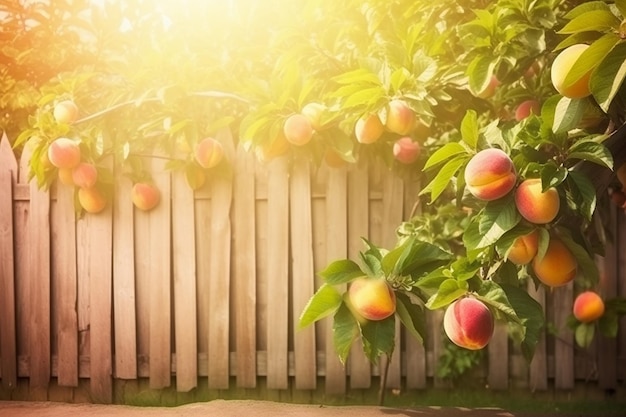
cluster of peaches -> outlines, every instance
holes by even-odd
[[[385,131],[402,136],[393,143],[393,156],[401,164],[411,164],[417,160],[421,152],[420,144],[414,140],[408,135],[420,124],[415,113],[406,102],[400,99],[393,99],[388,104],[385,125],[377,113],[369,113],[363,116],[356,122],[354,130],[357,141],[362,144],[371,144],[378,141]],[[292,114],[285,119],[282,131],[277,139],[267,147],[260,147],[256,149],[257,156],[262,162],[284,154],[288,151],[290,145],[303,146],[309,143],[313,138],[316,132],[328,127],[324,120],[324,115],[327,109],[323,104],[312,102],[302,107],[301,112]],[[325,156],[325,160],[329,166],[337,167],[343,164],[342,159],[331,149],[327,149]]]
[[[78,202],[85,211],[93,214],[101,212],[106,207],[108,199],[98,178],[98,168],[94,162],[89,160],[89,155],[85,155],[81,152],[80,141],[64,137],[60,137],[51,142],[48,147],[47,152],[42,155],[45,166],[57,168],[59,181],[63,184],[70,186],[77,187]],[[224,150],[222,144],[215,139],[208,137],[198,143],[194,151],[195,161],[204,169],[212,168],[221,162],[224,156]],[[149,211],[156,207],[161,199],[161,194],[156,185],[148,181],[138,181],[133,184],[131,195],[134,206],[143,211]],[[59,123],[72,124],[78,119],[79,109],[72,100],[64,100],[55,105],[53,112],[54,119]],[[202,170],[198,170],[195,182],[196,187],[201,186],[206,178]]]

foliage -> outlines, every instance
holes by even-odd
[[[380,159],[397,174],[419,176],[424,186],[417,203],[421,212],[398,227],[398,245],[384,249],[367,240],[358,260],[337,260],[319,273],[323,283],[300,316],[301,327],[332,316],[336,351],[344,362],[352,344],[359,339],[370,361],[393,354],[396,319],[417,339],[425,338],[424,309],[439,309],[468,294],[484,302],[498,319],[508,322],[510,334],[530,360],[544,325],[542,308],[526,292],[527,284],[542,285],[531,267],[514,265],[507,257],[516,239],[536,229],[539,234],[539,258],[545,255],[550,239],[559,237],[578,260],[577,288],[600,287],[594,256],[602,251],[603,233],[596,229],[597,206],[607,199],[599,185],[579,167],[592,164],[601,169],[613,169],[613,156],[604,141],[624,122],[626,42],[626,1],[581,3],[551,0],[445,0],[437,2],[398,0],[282,2],[277,0],[244,0],[220,3],[164,2],[66,0],[58,2],[11,2],[0,6],[1,63],[0,73],[2,128],[15,136],[15,147],[29,146],[31,174],[43,188],[56,181],[59,171],[45,160],[50,143],[61,136],[79,141],[83,159],[99,166],[99,186],[113,187],[119,172],[138,182],[151,176],[145,159],[155,156],[169,160],[166,168],[184,172],[189,180],[208,173],[194,158],[195,147],[204,137],[216,137],[220,129],[231,129],[239,144],[264,161],[278,156],[307,158],[314,164],[330,163],[329,155],[345,165]],[[484,203],[467,192],[464,174],[467,163],[477,152],[498,147],[511,156],[518,179],[540,178],[544,190],[555,186],[562,204],[556,220],[544,225],[533,225],[521,217],[512,194]],[[368,145],[356,140],[354,129],[358,118],[375,113],[384,126],[390,117],[389,102],[399,99],[407,103],[416,119],[408,135],[422,147],[422,157],[410,165],[394,159],[392,144],[402,136],[385,128],[381,138]],[[354,314],[341,288],[363,275],[386,278],[397,296],[396,314],[382,321],[364,321]],[[588,97],[573,99],[556,94],[548,71],[558,51],[578,42],[591,45],[567,74],[565,84],[572,84],[591,71]],[[319,103],[321,110],[312,140],[301,146],[284,142],[283,122],[290,116],[303,111],[308,103]],[[54,105],[69,98],[79,106],[80,118],[72,123],[58,123],[53,116]],[[607,300],[607,314],[598,324],[605,334],[615,334],[618,314],[624,314],[622,300]],[[514,110],[528,98],[541,102],[541,113],[517,119]],[[576,326],[577,341],[587,346],[594,325]],[[229,175],[228,158],[209,173]]]

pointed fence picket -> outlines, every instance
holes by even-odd
[[[131,181],[118,173],[104,213],[75,215],[73,188],[56,183],[47,191],[28,179],[28,148],[17,161],[6,136],[0,142],[0,393],[3,398],[82,400],[107,403],[120,400],[119,381],[147,380],[146,388],[156,390],[174,389],[182,394],[207,389],[215,398],[232,389],[255,390],[268,396],[312,400],[310,394],[323,386],[323,395],[342,396],[375,386],[385,363],[372,367],[356,343],[344,367],[335,355],[329,319],[301,330],[297,326],[300,313],[321,282],[317,272],[331,261],[347,257],[355,260],[364,248],[363,237],[388,248],[395,244],[395,227],[420,209],[414,206],[420,186],[410,175],[402,177],[372,162],[342,168],[314,167],[308,160],[279,158],[264,166],[235,142],[230,131],[224,130],[215,137],[224,144],[227,162],[208,177],[205,185],[193,192],[181,172],[164,171],[162,158],[145,160],[162,194],[162,202],[154,211],[142,212],[131,205]],[[543,333],[531,364],[525,362],[518,347],[507,338],[505,326],[498,326],[483,367],[475,374],[493,389],[525,387],[533,391],[547,390],[552,383],[558,389],[572,390],[578,380],[596,380],[605,390],[616,386],[624,377],[623,364],[626,357],[625,321],[621,322],[617,340],[599,340],[588,353],[574,348],[573,334],[566,325],[575,290],[572,286],[546,291],[529,286],[530,293],[545,309],[558,334]],[[398,326],[395,351],[389,367],[388,382],[390,388],[420,389],[451,386],[436,374],[438,358],[448,344],[441,330],[442,312],[427,312],[428,338],[423,345]],[[626,285],[620,280],[626,261],[621,249],[626,238],[626,221],[622,211],[612,211],[618,238],[599,262],[607,295],[625,295]],[[87,388],[89,397],[80,396]]]

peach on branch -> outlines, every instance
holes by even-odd
[[[268,162],[274,158],[284,155],[289,151],[290,147],[289,143],[284,136],[284,132],[280,131],[278,135],[275,139],[271,141],[266,143],[260,144],[255,148],[255,153],[259,161],[264,162]]]
[[[352,308],[362,317],[369,320],[382,320],[394,314],[396,307],[396,297],[393,290],[384,277],[377,278],[365,277],[360,277],[353,280],[350,285],[348,291],[348,295]]]
[[[131,193],[132,201],[135,206],[139,209],[144,211],[148,211],[152,209],[158,205],[160,201],[160,191],[154,185],[144,182],[139,182],[134,184]]]
[[[86,212],[94,214],[101,212],[106,206],[107,202],[106,198],[100,189],[94,186],[89,188],[80,188],[78,191],[78,196],[79,202],[81,206]]]
[[[68,138],[58,138],[51,143],[48,148],[48,158],[51,164],[58,168],[69,168],[71,169],[77,166],[80,162],[81,158],[81,154],[79,146],[77,142]]]
[[[355,125],[355,134],[358,142],[364,144],[368,144],[376,142],[380,138],[384,131],[384,127],[378,115],[374,113],[362,116],[358,119]]]
[[[570,282],[575,278],[577,271],[577,261],[573,254],[561,240],[557,238],[551,238],[546,251],[543,257],[535,257],[532,263],[532,269],[539,280],[546,285],[550,287],[557,287],[565,285]]]
[[[56,121],[59,123],[71,124],[77,120],[79,111],[75,103],[71,100],[64,100],[55,105],[53,111],[53,115]]]
[[[391,132],[401,135],[408,135],[415,127],[417,120],[415,113],[404,100],[398,99],[394,99],[389,102],[387,116],[385,126]]]
[[[194,152],[196,161],[204,168],[213,168],[221,162],[224,156],[224,150],[222,144],[214,138],[208,137],[200,141],[196,146]]]
[[[474,298],[466,297],[455,301],[445,310],[443,324],[445,333],[453,343],[461,347],[472,350],[476,350],[484,348],[489,342],[492,336],[494,329],[494,315],[484,303]]]
[[[590,45],[584,44],[575,44],[561,51],[553,61],[551,69],[551,80],[554,87],[560,94],[566,97],[575,99],[587,97],[591,94],[589,84],[592,70],[588,72],[573,84],[568,86],[565,85],[565,80],[575,63]]]
[[[532,114],[539,115],[541,111],[541,104],[536,100],[526,100],[518,105],[515,111],[515,120],[519,122],[520,121],[528,117]]]
[[[293,114],[286,119],[283,126],[283,130],[287,141],[297,146],[303,146],[310,142],[314,134],[314,130],[311,121],[305,116],[301,114]]]
[[[97,168],[93,164],[85,162],[80,162],[72,171],[72,180],[73,184],[79,187],[84,188],[88,188],[93,187],[96,183],[98,177],[98,173]]]
[[[73,169],[69,168],[59,168],[58,171],[57,175],[61,183],[65,185],[72,186],[74,185],[73,177],[72,172],[73,174]]]
[[[500,85],[500,82],[494,74],[490,79],[488,84],[484,87],[484,89],[480,91],[475,94],[478,98],[486,99],[490,98],[494,96],[498,86]]]
[[[393,154],[395,159],[400,162],[404,164],[410,164],[416,161],[419,157],[421,150],[419,143],[414,141],[409,137],[402,137],[395,142],[393,146]]]
[[[311,102],[302,107],[301,114],[308,118],[314,130],[319,130],[324,127],[323,123],[323,116],[327,109],[325,105],[317,102]]]
[[[497,148],[489,148],[479,152],[471,158],[466,167],[464,173],[466,185],[470,193],[479,199],[489,201],[498,199],[509,193],[515,185],[517,178],[512,160],[505,152]]]
[[[574,301],[573,310],[574,315],[577,320],[584,323],[588,323],[597,320],[604,314],[605,306],[603,299],[594,291],[586,291],[579,294]]]
[[[515,194],[515,200],[516,206],[520,214],[528,221],[535,224],[545,224],[554,220],[558,213],[560,208],[560,201],[558,193],[555,187],[550,187],[544,192],[542,188],[542,181],[538,178],[531,178],[523,181],[518,187]]]
[[[536,229],[525,235],[519,236],[514,242],[507,255],[507,259],[513,263],[519,265],[524,265],[531,262],[537,253],[538,249],[538,241],[539,235]]]

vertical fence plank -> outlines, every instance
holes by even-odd
[[[57,375],[59,386],[70,386],[74,387],[78,385],[79,372],[78,365],[78,320],[76,307],[77,297],[76,224],[73,189],[67,186],[59,185],[56,189],[57,194],[56,211],[53,227],[54,244],[52,248],[53,258],[53,277],[56,288],[55,293],[55,307],[58,315],[57,324],[58,368]]]
[[[345,167],[330,168],[326,185],[326,263],[347,257],[348,239],[347,172]],[[326,320],[326,381],[325,388],[327,394],[344,394],[346,390],[346,372],[334,349],[331,320]],[[345,290],[345,284],[340,290]]]
[[[0,304],[0,369],[3,388],[11,390],[15,388],[17,383],[17,354],[16,331],[15,269],[13,207],[14,202],[13,193],[13,184],[17,179],[17,161],[5,133],[0,140],[0,197],[0,246],[0,300],[3,300]]]
[[[256,272],[255,235],[255,178],[254,171],[255,159],[254,155],[245,151],[241,145],[237,149],[237,160],[235,168],[234,187],[234,221],[233,225],[234,243],[232,259],[233,263],[235,316],[236,348],[236,370],[237,386],[244,388],[254,388],[256,384]]]
[[[626,256],[624,255],[626,246],[626,212],[619,210],[614,218],[616,222],[616,232],[615,236],[616,248],[616,253],[619,254],[617,261],[617,276],[621,277],[618,281],[618,296],[622,298],[626,298],[626,279],[622,278],[626,275]],[[623,381],[626,380],[626,315],[619,317],[618,340],[618,358],[617,366],[618,378]]]
[[[113,212],[113,284],[115,351],[115,377],[122,379],[137,379],[137,348],[135,286],[134,216],[131,195],[132,184],[130,179],[120,177],[116,179],[116,183]]]
[[[605,336],[600,332],[597,332],[598,360],[598,384],[600,389],[609,390],[617,388],[617,340],[615,337],[609,338]],[[618,293],[617,272],[618,274],[618,252],[616,252],[619,243],[611,242],[607,242],[605,253],[605,258],[597,257],[595,262],[598,266],[600,274],[600,285],[599,292],[603,299],[611,299],[616,297]],[[617,219],[617,206],[611,205],[611,222],[616,225]]]
[[[495,325],[494,333],[488,345],[488,380],[489,388],[495,390],[508,390],[509,370],[508,336],[506,323],[497,321]]]
[[[30,399],[35,400],[46,400],[48,387],[51,375],[51,325],[50,318],[51,296],[50,279],[51,275],[50,256],[50,197],[49,192],[39,189],[36,178],[30,181],[30,210],[28,227],[29,237],[29,261],[30,289],[31,317],[29,323],[30,337],[32,342],[30,346]]]
[[[150,329],[149,333],[150,341],[150,358],[149,362],[150,378],[150,388],[157,389],[169,387],[171,383],[171,234],[170,226],[171,218],[171,194],[170,173],[165,170],[161,161],[154,160],[152,166],[152,176],[161,193],[161,202],[146,215],[149,216],[151,235],[150,243],[148,241],[150,256]]]
[[[315,290],[312,241],[313,243],[312,228],[311,188],[310,168],[307,161],[295,161],[292,170],[290,181],[290,210],[292,266],[292,283],[293,317],[297,319]],[[314,389],[316,385],[316,360],[315,327],[311,326],[298,332],[294,340],[295,368],[295,383],[296,389]]]
[[[176,385],[177,390],[181,392],[188,392],[197,385],[198,370],[197,361],[197,327],[196,288],[195,237],[193,233],[195,223],[194,208],[194,195],[193,191],[186,182],[183,175],[180,173],[172,177],[172,231],[173,253],[172,258],[173,266],[175,319]]]
[[[270,300],[267,316],[267,388],[272,389],[287,389],[289,385],[288,378],[288,338],[289,296],[289,196],[289,173],[288,162],[286,158],[279,158],[269,163],[268,188],[267,228],[269,232],[267,238],[267,258],[268,300]]]
[[[539,341],[536,347],[534,356],[530,364],[529,377],[529,385],[532,391],[545,391],[548,387],[547,362],[546,339],[545,329],[541,334]],[[545,311],[546,302],[545,299],[545,289],[542,285],[536,288],[534,282],[529,282],[527,287],[530,295],[541,305],[543,310]]]
[[[211,183],[210,232],[210,240],[207,244],[210,248],[210,252],[204,252],[199,259],[208,258],[208,280],[203,284],[209,293],[206,300],[208,309],[207,324],[208,343],[207,347],[209,364],[208,369],[208,385],[210,389],[228,389],[230,373],[230,338],[232,322],[230,314],[231,300],[231,271],[232,235],[231,210],[233,202],[233,176],[217,175]],[[218,133],[217,138],[223,144],[228,161],[231,165],[235,163],[235,154],[231,130],[225,129]],[[211,257],[207,257],[206,253],[210,253]]]
[[[567,326],[567,320],[572,311],[573,301],[573,282],[554,290],[554,319],[556,328],[559,330],[558,336],[555,341],[555,387],[558,389],[570,389],[574,387],[574,344],[573,333]]]
[[[359,252],[363,250],[363,243],[361,238],[369,236],[369,192],[368,169],[367,164],[363,163],[351,169],[348,173],[348,257],[351,259],[358,259]],[[349,364],[350,382],[350,387],[356,389],[371,387],[371,365],[364,353],[361,344],[361,340],[356,340],[350,352]]]

